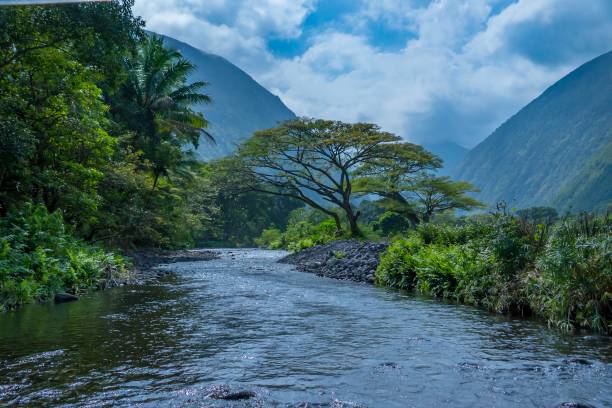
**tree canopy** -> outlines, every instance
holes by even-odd
[[[398,167],[403,166],[406,172],[415,172],[434,166],[438,159],[418,146],[404,142],[396,135],[381,130],[377,125],[365,123],[350,124],[337,121],[301,118],[283,123],[275,128],[258,132],[241,146],[239,154],[247,174],[254,182],[252,188],[257,191],[295,198],[335,219],[338,232],[342,230],[342,220],[334,208],[345,214],[351,234],[359,235],[358,219],[360,214],[355,209],[352,201],[355,191],[354,184],[365,171],[369,174],[382,173],[386,165],[393,163]]]

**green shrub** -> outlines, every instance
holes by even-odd
[[[302,221],[294,225],[289,225],[285,234],[285,241],[287,249],[294,251],[298,251],[317,245],[328,243],[338,238],[336,231],[336,226],[334,220],[328,219],[316,225],[310,224],[304,221]]]
[[[126,263],[122,258],[87,244],[71,235],[63,221],[61,213],[57,212],[49,214],[43,206],[26,205],[22,211],[4,218],[0,223],[0,268],[0,308],[9,308],[33,301],[45,301],[60,292],[80,293],[87,290],[104,286],[111,280],[127,273]]]
[[[418,265],[418,259],[416,256],[423,246],[421,239],[416,235],[412,235],[407,239],[401,239],[393,242],[381,256],[380,261],[375,274],[376,283],[383,285],[406,290],[411,290],[415,288],[416,284],[416,277]]]
[[[448,298],[452,297],[457,283],[457,276],[462,266],[462,254],[460,248],[455,246],[446,247],[434,245],[428,245],[421,248],[416,255],[417,259],[416,277],[417,281],[416,287],[419,293],[435,297]]]
[[[271,249],[278,249],[282,248],[294,251],[299,251],[317,245],[324,244],[339,238],[336,233],[336,226],[334,220],[328,219],[316,224],[303,220],[296,220],[294,217],[289,223],[284,233],[277,229],[273,228],[267,229],[263,231],[260,237],[255,240],[256,244],[261,247],[265,247]]]
[[[269,228],[263,230],[260,236],[254,240],[255,243],[258,247],[272,249],[279,249],[283,247],[283,236],[282,232],[277,228]]]
[[[612,216],[584,216],[565,219],[550,230],[546,224],[538,224],[510,215],[499,215],[491,217],[481,217],[475,222],[465,220],[457,225],[421,225],[405,239],[395,240],[383,254],[375,277],[379,284],[415,291],[422,294],[446,298],[483,307],[496,312],[528,314],[533,313],[546,319],[552,325],[566,331],[578,328],[585,328],[611,333],[612,309]]]
[[[373,229],[376,231],[380,231],[384,236],[388,236],[394,234],[407,231],[410,227],[411,224],[407,218],[397,213],[387,211],[379,217],[375,223],[374,222]]]
[[[419,235],[425,244],[451,245],[458,244],[464,244],[474,239],[479,239],[491,234],[493,227],[490,223],[476,222],[469,221],[459,225],[427,223],[419,225],[416,230]]]
[[[535,271],[530,275],[527,283],[530,301],[533,309],[539,314],[547,318],[549,324],[567,331],[576,328],[588,328],[603,332],[612,333],[612,224],[609,216],[595,218],[584,216],[578,219],[565,220],[555,227],[545,249],[537,261]]]

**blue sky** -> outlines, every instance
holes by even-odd
[[[281,98],[298,115],[353,121],[373,122],[414,142],[429,143],[450,140],[467,147],[474,146],[510,116],[557,80],[584,62],[612,49],[612,0],[136,0],[136,12],[144,17],[149,29],[171,36],[207,51],[222,55],[243,69]]]

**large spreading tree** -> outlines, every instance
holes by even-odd
[[[339,213],[344,213],[352,235],[359,235],[358,219],[360,214],[354,209],[353,200],[355,191],[354,182],[360,178],[362,169],[368,169],[368,174],[376,174],[380,166],[392,163],[403,166],[406,172],[417,173],[436,166],[439,161],[434,155],[411,143],[402,142],[400,137],[380,130],[377,125],[364,123],[351,124],[335,121],[300,118],[286,122],[274,128],[257,132],[241,146],[239,153],[245,176],[252,180],[251,188],[256,191],[294,198],[326,214],[335,220],[338,232],[342,231],[342,222]]]
[[[468,195],[479,190],[465,181],[455,181],[448,177],[440,177],[435,175],[435,170],[442,167],[442,161],[433,155],[427,166],[421,166],[411,158],[403,159],[393,159],[381,158],[372,163],[360,168],[357,189],[361,194],[373,194],[380,197],[379,205],[388,210],[405,216],[413,226],[423,222],[429,222],[434,214],[440,213],[451,210],[469,210],[483,206],[480,202]]]

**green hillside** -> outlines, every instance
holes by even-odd
[[[506,122],[485,140],[469,152],[455,173],[456,178],[471,182],[481,189],[478,198],[491,205],[500,200],[504,200],[514,207],[551,205],[561,209],[584,210],[601,208],[612,202],[612,168],[611,164],[612,122],[612,51],[583,65],[556,83]]]
[[[272,127],[278,123],[295,117],[294,113],[285,106],[278,96],[272,94],[258,83],[246,73],[222,57],[202,51],[172,38],[164,36],[164,41],[167,46],[180,50],[183,56],[197,66],[197,71],[190,76],[190,81],[204,81],[210,84],[204,91],[212,97],[213,103],[195,106],[195,110],[203,113],[210,123],[209,131],[215,138],[216,144],[203,143],[198,150],[200,157],[204,159],[218,158],[229,154],[235,151],[235,146],[249,137],[254,131]]]

